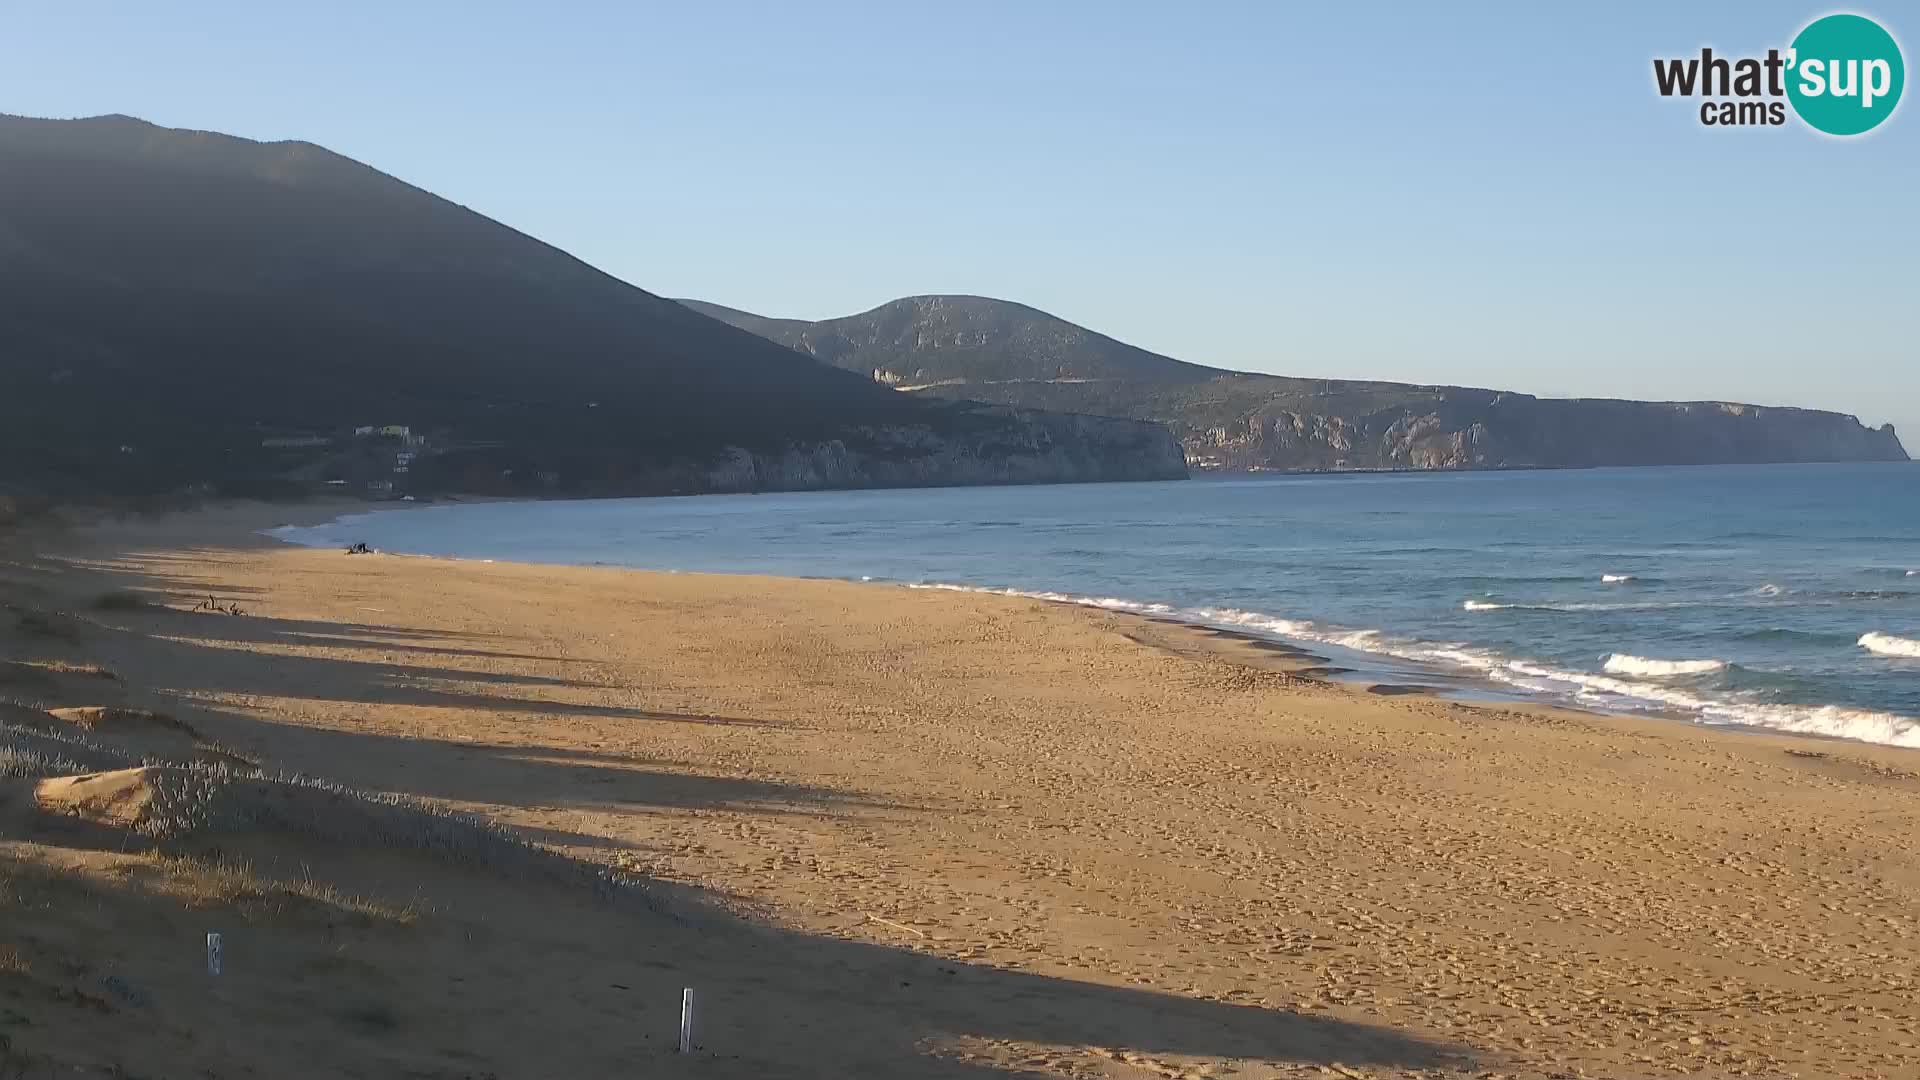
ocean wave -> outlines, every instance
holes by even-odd
[[[1635,575],[1622,573],[1607,573],[1602,575],[1600,580],[1604,583],[1625,583],[1637,580]]]
[[[1660,683],[1572,671],[1520,661],[1507,661],[1487,673],[1492,680],[1544,695],[1571,697],[1575,703],[1618,712],[1650,712],[1681,716],[1708,725],[1748,727],[1788,733],[1829,736],[1894,746],[1920,748],[1920,718],[1837,705],[1767,703],[1716,698],[1700,690]]]
[[[1461,604],[1462,610],[1470,612],[1510,611],[1533,612],[1573,612],[1587,610],[1600,610],[1624,605],[1568,604],[1512,602],[1494,600],[1468,599]]]
[[[1871,652],[1880,655],[1908,658],[1920,658],[1920,640],[1899,637],[1888,633],[1875,631],[1868,633],[1858,639],[1857,644]]]
[[[1865,602],[1908,602],[1920,600],[1920,591],[1909,589],[1860,589],[1842,590],[1802,589],[1767,583],[1745,591],[1742,596],[1768,601],[1783,601],[1788,604],[1804,606],[1831,606]]]
[[[1733,706],[1719,711],[1721,715],[1708,722],[1767,728],[1788,733],[1826,736],[1901,747],[1920,748],[1920,720],[1895,714],[1833,705],[1821,706]]]
[[[1592,579],[1587,574],[1554,574],[1532,575],[1501,574],[1497,575],[1469,575],[1451,579],[1457,584],[1491,589],[1517,586],[1574,584],[1585,583]]]
[[[1768,627],[1746,630],[1736,636],[1742,641],[1795,641],[1833,645],[1855,644],[1855,638],[1847,633],[1811,631],[1787,627]]]
[[[1920,718],[1836,705],[1760,703],[1712,696],[1715,690],[1614,674],[1577,671],[1515,658],[1463,643],[1434,643],[1395,637],[1377,629],[1351,630],[1233,608],[1192,607],[1054,592],[925,583],[909,587],[1015,596],[1162,617],[1214,628],[1248,630],[1298,641],[1324,643],[1362,652],[1459,670],[1524,694],[1554,698],[1601,710],[1677,715],[1701,723],[1843,738],[1920,749]]]
[[[1726,661],[1715,659],[1687,660],[1664,660],[1640,657],[1627,654],[1615,653],[1607,656],[1603,664],[1603,670],[1616,674],[1656,677],[1669,677],[1707,674],[1726,670],[1729,666]]]
[[[1716,601],[1663,601],[1540,603],[1514,602],[1486,599],[1468,599],[1461,604],[1462,610],[1471,612],[1507,611],[1577,613],[1587,612],[1624,612],[1730,606]]]

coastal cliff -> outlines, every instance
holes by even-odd
[[[900,299],[858,315],[816,322],[768,318],[700,301],[682,301],[696,310],[915,397],[962,399],[1156,421],[1171,428],[1194,467],[1277,470],[1449,469],[1835,461],[1904,461],[1908,454],[1891,426],[1868,428],[1851,415],[1806,409],[1719,402],[1657,402],[1603,399],[1555,399],[1477,388],[1278,376],[1210,368],[1149,352],[1017,303],[972,296],[924,296]]]
[[[1541,399],[1526,395],[1446,388],[1426,392],[1426,398],[1383,409],[1342,409],[1337,396],[1316,408],[1293,402],[1247,407],[1245,412],[1218,423],[1176,425],[1190,459],[1203,466],[1273,469],[1446,469],[1848,461],[1908,461],[1908,455],[1891,425],[1870,429],[1851,416],[1822,411],[1713,402],[1646,402],[1597,399]]]

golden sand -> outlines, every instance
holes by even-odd
[[[610,905],[532,884],[386,854],[300,850],[311,879],[405,919],[351,918],[308,898],[247,920],[241,898],[149,858],[94,851],[17,811],[0,814],[15,894],[57,899],[0,908],[0,949],[32,973],[0,972],[0,1021],[15,1054],[149,1075],[586,1076],[1507,1076],[1920,1077],[1919,753],[1641,720],[1378,695],[1297,677],[1299,658],[1190,628],[1028,600],[827,582],[442,561],[281,547],[251,534],[288,512],[240,507],[66,532],[4,568],[13,601],[76,619],[73,641],[0,632],[6,660],[98,665],[116,678],[21,667],[0,694],[52,706],[129,706],[167,714],[221,754],[486,815],[541,843],[666,883],[656,910]],[[209,989],[193,935],[217,919],[238,928],[227,981]],[[681,986],[698,987],[700,1052],[673,1049]],[[111,589],[137,591],[173,610],[98,610],[88,601]],[[149,988],[140,1007],[97,988],[103,972]],[[105,1012],[58,998],[62,987],[101,998]],[[242,614],[188,611],[209,596]]]

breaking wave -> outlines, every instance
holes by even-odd
[[[1435,643],[1397,637],[1375,629],[1353,630],[1233,608],[1195,607],[1054,592],[923,583],[911,588],[1014,596],[1140,614],[1221,629],[1237,629],[1304,642],[1318,642],[1356,651],[1452,669],[1524,695],[1545,697],[1606,711],[1676,715],[1700,723],[1843,738],[1920,749],[1920,718],[1836,705],[1788,704],[1739,700],[1721,691],[1665,681],[1656,676],[1615,671],[1587,673],[1511,657],[1464,643]],[[1728,669],[1722,661],[1654,661],[1625,656],[1626,660],[1655,664],[1713,664],[1716,671]]]
[[[1617,653],[1608,655],[1603,664],[1603,670],[1609,673],[1660,678],[1706,674],[1727,670],[1728,665],[1726,661],[1715,659],[1687,660],[1661,660]]]
[[[1899,603],[1920,600],[1920,591],[1896,589],[1860,590],[1799,590],[1768,583],[1739,593],[1680,600],[1635,600],[1584,602],[1557,602],[1504,600],[1493,597],[1466,599],[1460,607],[1467,612],[1509,611],[1574,613],[1648,611],[1687,609],[1777,609],[1785,607],[1834,607],[1865,603]],[[1601,580],[1610,584],[1644,584],[1632,575],[1605,575]]]
[[[1736,636],[1742,641],[1778,641],[1825,645],[1848,645],[1856,643],[1852,634],[1804,630],[1790,627],[1774,626],[1747,630]]]
[[[1771,582],[1747,591],[1744,595],[1769,599],[1788,597],[1795,598],[1795,603],[1826,605],[1866,601],[1911,601],[1920,598],[1920,593],[1910,589],[1868,589],[1828,590],[1787,588]],[[1906,571],[1902,576],[1919,576]]]
[[[1857,644],[1873,653],[1888,656],[1910,658],[1920,658],[1920,640],[1909,639],[1882,632],[1870,632],[1859,638]]]
[[[1533,612],[1560,612],[1564,613],[1642,611],[1723,606],[1729,606],[1718,602],[1689,600],[1673,601],[1544,603],[1511,602],[1489,599],[1468,599],[1461,604],[1462,609],[1469,612],[1481,612],[1507,610]]]
[[[1622,583],[1631,582],[1636,580],[1636,576],[1631,574],[1625,574],[1607,573],[1602,575],[1600,580],[1604,583]]]

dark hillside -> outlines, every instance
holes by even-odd
[[[542,242],[311,143],[262,143],[113,116],[63,122],[0,116],[0,450],[6,461],[0,483],[115,492],[270,484],[310,456],[269,451],[266,439],[337,438],[357,426],[403,424],[467,451],[441,460],[443,478],[458,473],[562,476],[562,486],[612,491],[636,487],[667,462],[699,462],[736,446],[760,453],[840,438],[857,451],[874,429],[905,426],[944,435],[1020,424],[996,414],[912,399],[625,284]]]

